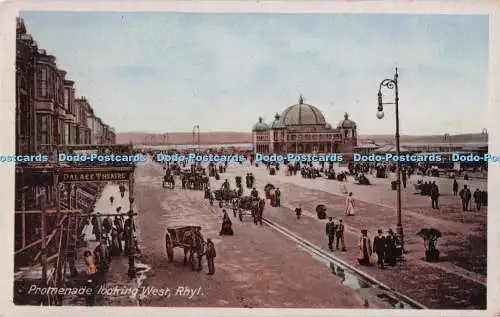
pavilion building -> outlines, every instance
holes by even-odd
[[[281,114],[275,113],[274,122],[267,124],[261,116],[252,128],[253,144],[253,151],[257,153],[276,153],[280,154],[295,153],[352,153],[357,144],[357,127],[355,122],[349,119],[347,112],[344,116],[344,120],[340,121],[335,129],[326,121],[325,117],[319,109],[312,105],[305,103],[301,95],[297,104],[292,105],[287,108]]]

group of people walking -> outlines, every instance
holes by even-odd
[[[102,215],[102,221],[99,220],[100,216],[95,214],[91,218],[90,222],[92,226],[92,232],[98,244],[93,250],[86,250],[84,253],[84,259],[86,266],[86,274],[88,287],[96,288],[103,282],[105,274],[108,270],[113,256],[119,256],[123,253],[129,255],[133,247],[135,252],[140,253],[135,237],[130,238],[136,232],[135,224],[129,219],[125,220],[123,215],[115,215],[113,221],[110,215]],[[86,303],[89,307],[95,303],[95,291],[85,297]],[[120,185],[119,190],[122,198],[124,198],[125,186]],[[113,205],[115,200],[114,196],[109,196],[110,205]],[[120,207],[116,209],[117,213],[122,209]],[[130,245],[133,241],[134,245]],[[124,248],[122,242],[124,241]]]
[[[360,265],[366,266],[370,266],[376,261],[378,268],[385,268],[386,265],[395,266],[398,258],[402,252],[399,240],[391,228],[387,231],[387,235],[383,236],[383,231],[379,228],[378,234],[372,241],[368,234],[368,230],[362,229],[359,241],[359,254],[357,258]],[[332,217],[329,217],[325,229],[325,233],[328,239],[328,247],[331,252],[335,250],[345,252],[347,251],[344,238],[345,228],[342,218],[335,222]]]
[[[399,242],[392,229],[388,229],[387,235],[383,236],[383,230],[379,228],[377,236],[373,240],[373,244],[368,234],[368,230],[365,229],[361,230],[361,235],[359,239],[359,249],[360,253],[358,259],[359,264],[365,266],[370,266],[375,262],[372,255],[376,255],[376,262],[378,267],[382,269],[385,268],[385,265],[395,266],[401,250],[399,246]]]
[[[328,246],[329,250],[333,252],[334,250],[333,245],[335,241],[335,247],[338,251],[340,246],[341,246],[343,252],[347,251],[345,244],[344,234],[345,228],[342,219],[338,219],[338,223],[335,223],[332,217],[329,217],[328,221],[325,228],[325,232],[328,238]]]
[[[471,199],[474,199],[475,206],[477,211],[480,211],[482,207],[487,199],[487,195],[485,191],[483,192],[478,189],[477,187],[473,194],[471,192],[467,185],[464,185],[462,189],[458,193],[458,183],[455,178],[453,185],[453,195],[457,197],[457,193],[461,200],[462,204],[462,211],[469,211],[471,207],[470,205]]]
[[[463,185],[463,187],[459,192],[459,184],[455,178],[452,186],[453,196],[459,196],[462,206],[462,211],[468,211],[472,208],[471,205],[471,201],[473,198],[475,205],[475,210],[480,211],[486,200],[486,192],[482,191],[477,187],[473,194],[467,185]],[[439,202],[440,192],[439,187],[436,183],[436,181],[432,181],[420,182],[419,183],[421,191],[421,195],[426,195],[430,197],[431,201],[431,208],[439,211]]]

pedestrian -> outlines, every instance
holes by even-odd
[[[212,207],[214,204],[214,195],[212,191],[210,189],[209,192],[209,202]]]
[[[469,204],[471,197],[471,193],[466,184],[463,188],[460,192],[459,195],[461,199],[462,203],[463,211],[467,211],[469,208]]]
[[[119,187],[119,191],[122,199],[124,198],[125,188],[126,187],[122,184],[120,184]]]
[[[366,229],[362,229],[364,230],[361,230],[361,236],[359,239],[359,245],[360,253],[358,257],[358,261],[360,265],[367,266],[371,265],[370,259],[371,261],[372,251],[372,246],[370,238],[368,236],[368,232]]]
[[[378,230],[378,235],[374,238],[373,243],[373,249],[375,252],[377,256],[377,266],[382,269],[384,268],[384,259],[386,247],[386,240],[381,229]]]
[[[113,204],[114,200],[114,196],[110,196],[109,198],[111,206]]]
[[[458,180],[454,179],[453,186],[453,195],[456,196],[457,196],[459,186],[457,181]]]
[[[430,195],[431,199],[432,209],[439,209],[438,201],[439,195],[439,189],[435,181],[430,185]]]
[[[206,255],[208,271],[208,275],[212,275],[215,273],[215,269],[214,260],[216,256],[216,252],[214,244],[210,238],[207,238],[205,255]]]
[[[281,207],[281,193],[279,188],[276,188],[275,192],[275,196],[276,200],[275,203],[275,207]]]
[[[336,228],[335,234],[336,236],[336,249],[339,250],[339,244],[340,244],[342,248],[342,252],[346,252],[347,251],[345,245],[344,234],[345,228],[342,219],[339,219],[339,223],[337,227]]]
[[[111,233],[111,255],[116,256],[120,256],[122,251],[122,247],[121,242],[119,238],[119,234],[117,228],[115,227],[113,227]]]
[[[325,232],[328,238],[328,246],[329,250],[333,252],[333,244],[335,240],[335,236],[336,230],[335,224],[332,217],[329,217],[326,225]]]
[[[354,200],[352,196],[352,192],[350,192],[347,197],[346,199],[345,214],[348,216],[354,216],[355,214],[354,209],[355,205]]]
[[[481,207],[481,193],[479,189],[477,187],[473,195],[473,196],[476,206],[476,210],[479,211],[480,211]]]
[[[397,248],[396,243],[397,245],[397,240],[392,229],[388,229],[388,234],[386,237],[386,243],[385,262],[389,265],[393,267],[395,266],[397,258]]]
[[[223,209],[223,216],[222,227],[220,231],[220,235],[230,235],[230,236],[234,235],[234,233],[232,229],[232,222],[229,217],[225,209]]]
[[[85,300],[86,306],[93,306],[95,303],[95,295],[97,283],[96,282],[96,276],[97,270],[92,252],[89,250],[84,251],[84,257],[87,269],[86,270],[87,283],[87,287],[92,290],[89,292],[85,292]]]
[[[93,257],[96,268],[96,273],[95,275],[97,283],[99,284],[103,277],[108,267],[107,268],[106,258],[104,252],[103,252],[101,243],[100,243],[94,248],[93,253]]]
[[[105,237],[106,235],[106,238],[111,231],[112,227],[112,222],[110,216],[108,216],[103,220],[102,225],[102,231]]]
[[[402,180],[403,188],[406,188],[407,181],[407,177],[406,170],[403,170],[402,173]]]
[[[300,204],[296,209],[295,207],[296,218],[299,219],[300,219],[302,213],[302,209]]]
[[[93,215],[91,219],[91,223],[93,228],[92,231],[93,235],[94,234],[96,241],[99,241],[101,238],[101,232],[98,219],[96,215]]]

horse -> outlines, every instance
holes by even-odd
[[[220,192],[220,200],[226,202],[224,203],[229,204],[233,199],[238,197],[238,193],[236,189],[230,190],[232,189],[221,189]]]
[[[168,184],[171,190],[175,188],[175,180],[173,175],[169,174],[163,177],[163,181],[162,185],[164,189],[165,187],[165,185]]]
[[[265,208],[265,199],[261,198],[262,199],[254,200],[252,203],[252,215],[254,219],[254,223],[257,225],[258,224],[263,225],[262,218],[263,212]]]
[[[205,242],[201,234],[201,233],[195,231],[193,228],[192,230],[185,232],[183,237],[182,242],[184,246],[184,264],[187,264],[188,260],[188,252],[189,254],[189,262],[191,263],[193,271],[201,271],[202,263],[202,258],[204,251]]]
[[[202,176],[201,181],[203,191],[204,190],[205,190],[209,187],[209,183],[210,181],[208,176]]]

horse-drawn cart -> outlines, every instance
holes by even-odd
[[[238,198],[238,192],[234,190],[220,189],[213,191],[214,197],[219,203],[219,205],[221,208],[225,205],[227,206],[233,199]]]
[[[183,248],[184,252],[184,264],[187,264],[188,259],[193,271],[197,270],[201,270],[201,265],[202,255],[204,251],[204,246],[205,242],[200,232],[201,228],[200,226],[179,226],[177,227],[171,227],[167,228],[167,232],[165,235],[165,243],[167,255],[170,262],[172,262],[174,258],[174,249],[178,247]]]
[[[262,213],[265,207],[265,200],[256,198],[250,196],[238,197],[240,198],[233,199],[232,204],[233,213],[235,217],[238,216],[239,220],[243,222],[243,216],[248,216],[252,218],[255,224],[260,223],[262,224]]]

